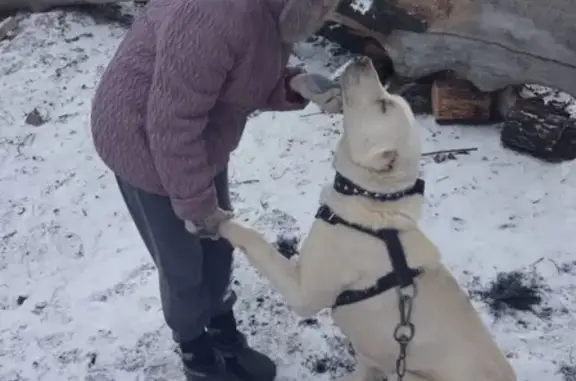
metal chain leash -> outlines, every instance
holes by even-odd
[[[411,318],[413,302],[417,294],[417,287],[415,282],[413,284],[404,288],[399,287],[397,288],[398,300],[398,304],[400,315],[400,321],[394,331],[394,339],[399,345],[399,354],[396,361],[396,365],[397,381],[402,381],[407,369],[406,361],[407,355],[407,348],[415,334],[415,325],[412,323]]]

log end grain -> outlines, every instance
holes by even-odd
[[[495,116],[494,104],[495,102],[494,95],[490,93],[481,92],[466,80],[454,78],[447,78],[443,79],[436,79],[432,86],[431,94],[433,114],[438,124],[489,124],[494,122]]]

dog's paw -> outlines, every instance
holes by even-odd
[[[235,221],[228,220],[220,224],[219,229],[219,233],[221,237],[229,241],[231,245],[243,251],[247,251],[251,247],[260,243],[265,240],[260,233],[253,229],[245,226]]]

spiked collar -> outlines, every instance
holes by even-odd
[[[387,201],[395,201],[407,196],[416,195],[416,194],[423,195],[425,188],[425,184],[424,180],[420,179],[417,180],[414,185],[406,189],[400,191],[389,193],[381,193],[369,191],[357,185],[336,171],[333,187],[338,193],[349,196],[363,196],[375,200],[384,202]]]

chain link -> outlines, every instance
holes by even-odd
[[[417,294],[417,287],[415,282],[413,284],[404,288],[399,287],[397,288],[398,304],[400,315],[400,321],[394,331],[394,339],[399,345],[399,354],[396,361],[396,365],[397,381],[402,381],[406,372],[407,367],[406,363],[407,355],[407,348],[415,334],[415,326],[411,320],[413,302]]]

